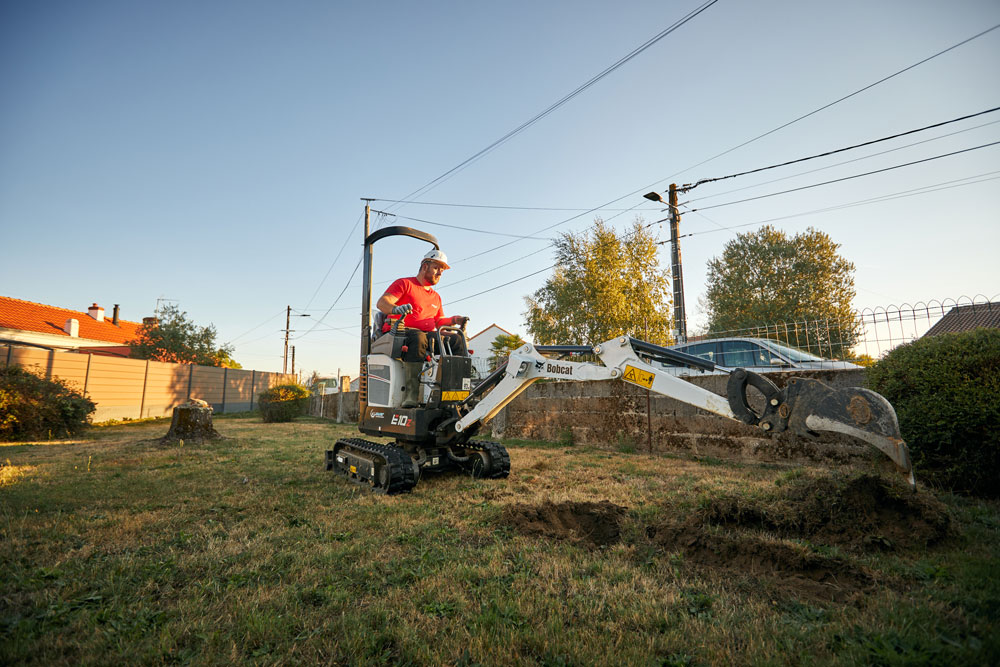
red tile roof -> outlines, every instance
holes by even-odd
[[[87,311],[77,311],[0,296],[0,328],[12,329],[70,337],[64,330],[66,319],[76,319],[79,323],[79,338],[125,344],[136,337],[141,324],[120,319],[117,326],[112,323],[112,318],[106,317],[100,322],[91,317]]]

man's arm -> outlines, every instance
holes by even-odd
[[[400,297],[398,296],[391,296],[385,293],[378,301],[376,305],[377,309],[385,314],[390,314]]]

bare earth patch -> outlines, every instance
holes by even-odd
[[[764,498],[749,501],[746,497],[726,497],[713,502],[704,513],[704,522],[716,525],[766,529],[784,537],[807,539],[814,543],[841,547],[853,551],[912,549],[936,544],[952,533],[952,522],[946,507],[929,493],[913,493],[874,475],[862,475],[853,478],[807,477],[789,482]]]

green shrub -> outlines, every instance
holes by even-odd
[[[49,380],[19,366],[11,365],[0,369],[0,441],[15,441],[49,439],[75,435],[87,426],[90,416],[96,409],[95,404],[80,393],[72,389],[65,381],[57,379]]]
[[[288,422],[305,413],[308,407],[309,398],[311,394],[308,388],[294,383],[278,385],[260,394],[258,401],[259,408],[264,422]]]
[[[1000,476],[1000,330],[982,328],[974,331],[923,338],[893,350],[868,371],[868,386],[888,399],[896,409],[903,437],[909,445],[917,478],[957,492],[996,497],[1000,494],[997,480]]]

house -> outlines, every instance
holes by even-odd
[[[1000,328],[1000,302],[987,302],[955,306],[923,335],[930,336],[946,333],[955,333],[967,331],[982,327],[993,328]]]
[[[490,358],[492,355],[492,345],[497,336],[502,335],[513,335],[513,334],[494,323],[467,339],[468,348],[473,361],[473,367],[483,378],[490,373]]]
[[[127,343],[137,337],[141,324],[119,318],[119,306],[115,303],[112,318],[105,317],[105,309],[95,303],[85,310],[79,311],[36,303],[8,297],[0,297],[0,344],[29,346],[55,350],[124,357],[129,357],[130,349]]]

